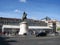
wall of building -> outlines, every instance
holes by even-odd
[[[23,21],[21,19],[11,18],[0,17],[0,33],[2,29],[3,24],[4,25],[19,25],[20,21],[21,22]],[[30,19],[27,19],[28,25],[31,26],[47,26],[47,23],[43,21]]]

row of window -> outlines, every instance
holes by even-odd
[[[7,24],[16,25],[14,24],[18,25],[20,21],[16,21],[12,20],[12,21],[0,20],[0,24],[4,24],[9,25]]]

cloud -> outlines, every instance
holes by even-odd
[[[24,2],[24,3],[28,0],[19,0],[20,2]]]
[[[14,12],[18,13],[22,12],[20,10],[16,9],[15,8]]]

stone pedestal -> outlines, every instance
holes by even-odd
[[[28,33],[28,26],[27,22],[24,21],[20,23],[20,28],[19,35],[23,35]]]

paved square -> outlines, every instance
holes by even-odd
[[[0,44],[3,45],[60,45],[60,36],[50,37],[38,37],[32,36],[34,37],[30,36],[18,36],[20,37],[16,36],[14,37],[1,37],[0,40]],[[3,39],[3,40],[2,41],[2,39]]]

